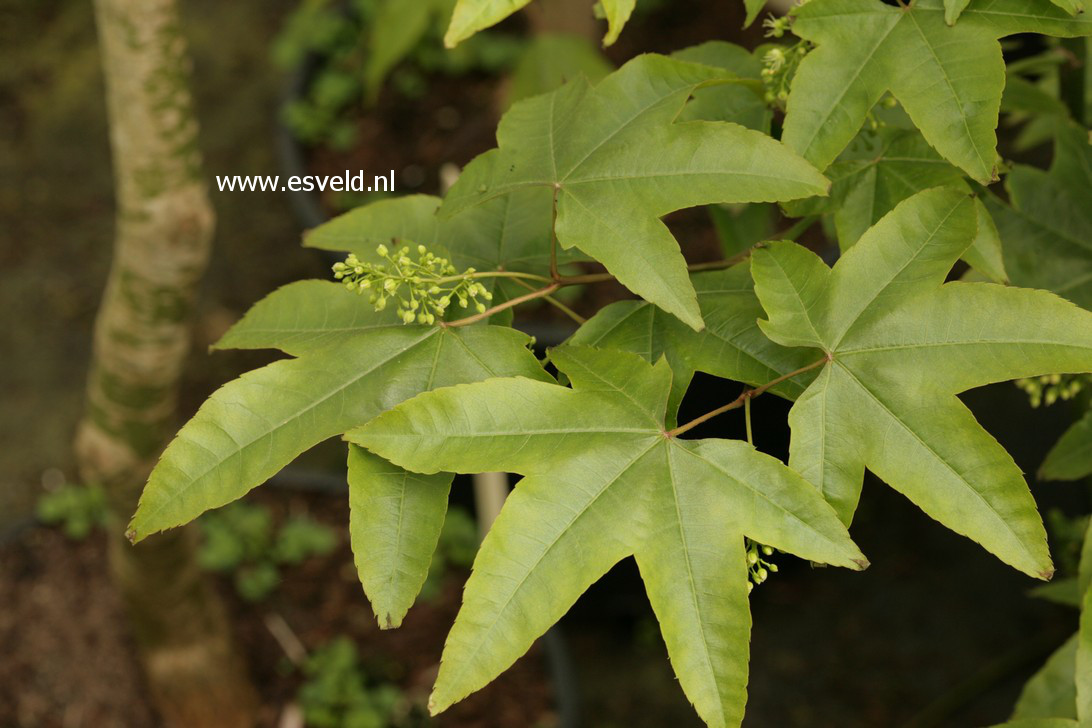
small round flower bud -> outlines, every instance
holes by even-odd
[[[382,257],[386,257],[389,252],[388,248],[385,245],[381,244],[376,247],[377,254]]]
[[[412,311],[407,311],[403,313],[402,320],[408,324],[414,322],[415,316]]]
[[[483,313],[486,311],[486,307],[484,304],[480,302],[476,304],[476,309],[478,313]]]
[[[417,250],[420,255],[424,255],[425,254],[427,249],[424,245],[417,245]]]

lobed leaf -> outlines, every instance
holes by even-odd
[[[428,575],[430,565],[440,537],[447,510],[452,474],[421,475],[407,471],[355,445],[349,445],[348,470],[351,544],[359,577],[381,628],[386,629],[398,627],[419,593]]]
[[[997,180],[996,129],[1006,71],[998,39],[1016,33],[1030,32],[1065,37],[1092,35],[1092,20],[1085,16],[1073,17],[1047,0],[970,0],[955,26],[949,24],[959,3],[936,0],[918,0],[906,7],[895,7],[876,0],[815,0],[799,8],[792,32],[818,46],[801,62],[788,99],[783,141],[823,171],[856,135],[870,110],[888,90],[898,99],[924,137],[940,154],[982,184]]]
[[[516,103],[500,122],[497,135],[499,147],[474,159],[446,196],[440,215],[455,215],[482,203],[528,188],[540,188],[556,198],[556,236],[563,248],[578,247],[599,261],[628,288],[699,330],[703,323],[677,242],[659,217],[678,209],[717,202],[777,201],[826,193],[827,182],[814,169],[769,137],[733,124],[701,121],[674,122],[690,94],[705,85],[733,80],[727,71],[648,54],[634,59],[593,87],[578,79],[555,92]]]
[[[231,502],[267,480],[304,451],[326,439],[339,435],[423,390],[505,374],[542,378],[546,376],[526,345],[527,337],[513,330],[487,326],[451,328],[397,325],[369,330],[293,359],[279,361],[248,373],[220,388],[208,399],[167,448],[149,478],[128,531],[134,542],[156,532],[187,523],[206,511]],[[236,335],[243,336],[247,328],[240,325]]]
[[[739,441],[677,439],[664,431],[672,374],[664,359],[653,366],[628,353],[568,346],[552,351],[551,358],[573,383],[573,389],[519,378],[490,380],[420,395],[347,435],[349,439],[407,468],[420,472],[504,470],[524,474],[483,544],[464,594],[464,603],[448,639],[430,706],[436,713],[483,686],[510,665],[599,578],[623,557],[635,556],[683,688],[709,726],[738,726],[742,718],[748,655],[747,567],[743,535],[817,561],[859,569],[867,565],[832,511],[806,482],[778,461]]]
[[[984,283],[943,283],[952,265],[967,250],[976,233],[976,211],[972,198],[941,187],[912,196],[869,230],[832,270],[808,250],[791,243],[776,243],[754,253],[752,264],[757,293],[769,319],[759,323],[772,340],[786,346],[805,346],[824,351],[830,360],[790,411],[790,465],[817,486],[847,524],[858,502],[865,466],[945,526],[978,542],[1002,560],[1031,575],[1049,579],[1052,572],[1043,525],[1019,468],[954,395],[970,388],[1004,380],[1050,373],[1092,371],[1092,315],[1048,292],[1011,288]]]

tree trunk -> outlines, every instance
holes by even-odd
[[[187,85],[189,65],[174,0],[95,0],[109,116],[118,212],[114,259],[95,328],[94,353],[88,382],[86,411],[77,431],[76,449],[82,481],[101,484],[108,491],[111,519],[110,568],[130,613],[134,636],[146,668],[150,690],[166,726],[233,728],[253,725],[255,694],[233,645],[223,605],[196,564],[193,529],[181,529],[129,546],[122,533],[152,465],[174,430],[179,381],[190,344],[190,314],[209,255],[214,216],[202,179],[195,118]]]
[[[541,0],[527,6],[526,10],[534,34],[565,33],[577,35],[593,40],[598,41],[603,32],[592,11],[592,3],[588,0]]]

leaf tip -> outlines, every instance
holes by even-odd
[[[857,571],[863,571],[870,567],[870,561],[866,558],[863,557],[858,559],[853,559],[853,563],[857,566]]]
[[[1051,566],[1044,570],[1039,572],[1038,577],[1044,581],[1050,582],[1056,570]]]
[[[124,534],[126,539],[131,543],[129,544],[135,545],[139,540],[137,531],[133,527],[129,527]]]
[[[396,620],[390,612],[387,612],[378,619],[379,628],[382,630],[389,630],[397,628],[401,626],[401,619]]]
[[[440,702],[437,698],[435,688],[433,692],[430,696],[427,704],[427,708],[430,716],[435,717],[446,709],[448,705]]]

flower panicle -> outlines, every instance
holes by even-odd
[[[431,325],[442,319],[453,302],[465,309],[472,305],[478,313],[486,311],[485,301],[493,300],[492,292],[475,279],[476,270],[471,267],[460,273],[448,259],[434,254],[423,245],[416,245],[415,254],[408,245],[397,248],[381,244],[376,247],[377,262],[362,261],[356,254],[349,254],[345,260],[332,264],[333,276],[349,290],[361,295],[368,291],[369,301],[376,311],[383,311],[392,300],[396,305],[396,316],[405,324],[413,323]]]

